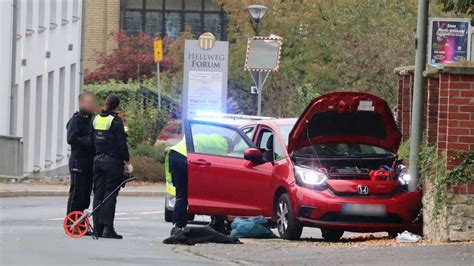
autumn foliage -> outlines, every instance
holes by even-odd
[[[100,67],[93,71],[86,71],[85,79],[85,83],[101,83],[106,82],[112,79],[125,82],[132,80],[137,80],[140,78],[148,78],[154,75],[156,71],[156,65],[154,61],[153,50],[153,38],[144,33],[133,36],[128,35],[124,32],[121,31],[112,33],[114,40],[116,44],[116,48],[106,53],[99,55],[97,62]],[[164,46],[164,58],[160,65],[161,71],[166,71],[172,69],[173,59],[167,53],[167,49],[173,41],[169,38],[163,38]]]

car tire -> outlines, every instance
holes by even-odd
[[[322,237],[327,241],[333,242],[337,241],[343,236],[344,232],[344,231],[329,229],[321,229]]]
[[[165,206],[164,214],[164,218],[166,222],[172,222],[173,212],[172,210],[168,210]]]
[[[298,220],[294,212],[292,207],[291,202],[287,193],[283,193],[278,199],[275,203],[274,210],[276,221],[276,226],[278,230],[280,237],[284,239],[291,240],[299,240],[301,236],[302,232],[302,226]]]

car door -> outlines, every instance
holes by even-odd
[[[268,200],[262,196],[262,191],[270,186],[271,171],[262,171],[260,166],[244,159],[245,150],[255,147],[248,137],[239,129],[228,125],[198,121],[185,121],[184,126],[188,155],[188,190],[189,212],[199,214],[244,216],[265,215],[269,211],[264,209]],[[212,147],[217,143],[225,143],[228,148],[224,151],[219,147]],[[206,138],[212,138],[212,141],[206,141]]]

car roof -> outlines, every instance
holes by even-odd
[[[244,127],[248,125],[266,125],[272,127],[277,126],[290,125],[292,126],[296,123],[297,119],[298,118],[280,118],[276,119],[269,119],[257,120],[251,121],[242,125],[241,127]]]

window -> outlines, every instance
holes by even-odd
[[[269,129],[262,129],[259,136],[258,141],[258,147],[263,153],[264,158],[268,161],[277,161],[285,157],[285,154],[279,142],[275,137],[273,132]]]
[[[57,27],[57,21],[56,17],[57,9],[57,5],[56,1],[58,0],[50,0],[50,28],[53,29]]]
[[[176,39],[182,31],[189,27],[191,31],[196,38],[204,32],[209,31],[213,33],[218,40],[226,40],[226,15],[221,6],[214,1],[200,0],[123,0],[121,5],[122,19],[121,23],[123,30],[132,35],[144,32],[151,36],[160,35],[169,36]]]
[[[61,23],[64,25],[68,23],[68,1],[61,1]]]
[[[45,20],[45,0],[39,0],[38,3],[38,32],[42,32],[46,29]]]
[[[73,17],[73,20],[79,18],[79,0],[73,0],[73,6],[72,10],[73,9],[72,13]]]
[[[250,127],[246,127],[241,130],[247,135],[250,140],[253,140],[253,137],[255,132],[256,126],[248,126]]]
[[[191,123],[191,129],[192,141],[195,154],[196,153],[240,158],[244,158],[244,151],[252,146],[247,142],[238,130],[222,126],[205,124]]]
[[[281,136],[283,137],[285,145],[289,145],[288,144],[289,135],[294,126],[294,124],[289,124],[291,125],[282,125],[278,126],[280,133]]]
[[[27,0],[26,5],[27,9],[26,18],[26,27],[27,35],[29,35],[33,32],[33,1],[31,0]]]

